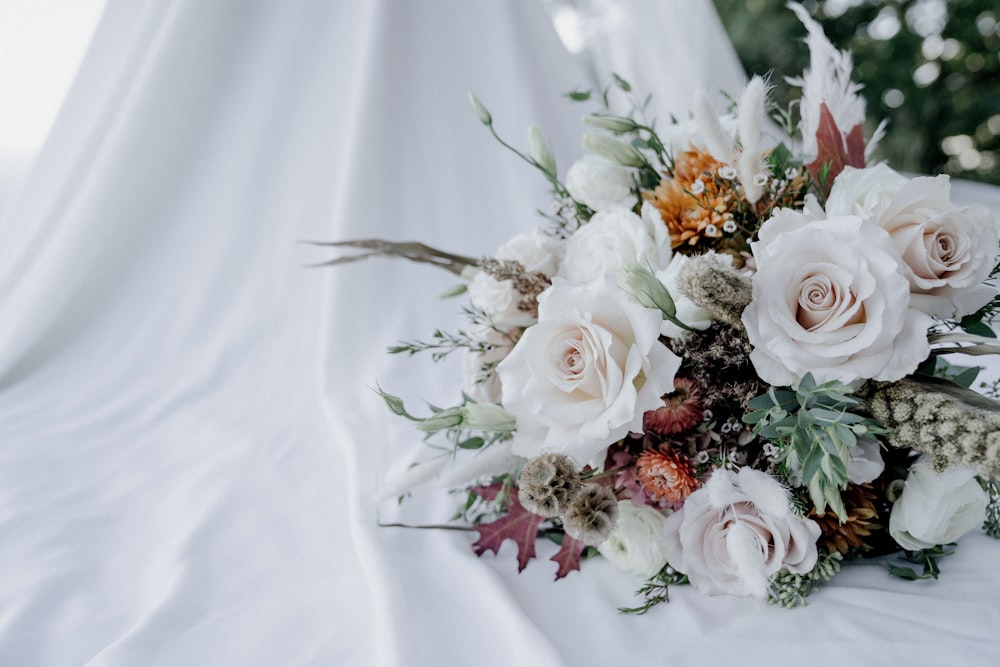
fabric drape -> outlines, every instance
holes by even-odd
[[[533,1],[336,2],[241,0],[110,0],[80,72],[30,177],[0,220],[0,665],[533,665],[838,664],[850,658],[878,665],[889,653],[915,666],[948,657],[966,664],[987,664],[1000,653],[1000,582],[988,537],[968,535],[938,582],[913,585],[889,579],[880,561],[853,565],[804,609],[788,612],[743,599],[709,597],[682,588],[646,617],[621,616],[615,608],[634,604],[638,582],[597,558],[555,584],[554,545],[539,545],[539,559],[518,575],[511,545],[479,559],[469,549],[475,533],[379,527],[379,522],[443,523],[454,511],[455,499],[439,489],[420,490],[402,506],[372,501],[381,482],[419,457],[419,436],[387,413],[372,386],[403,396],[414,409],[457,400],[459,363],[385,355],[386,346],[458,324],[458,301],[436,299],[456,283],[446,272],[385,260],[327,269],[308,268],[331,254],[304,241],[372,237],[414,240],[473,256],[489,254],[511,234],[532,228],[547,200],[545,180],[492,140],[465,100],[471,90],[492,110],[499,133],[524,147],[530,122],[543,128],[563,169],[579,155],[580,108],[560,94],[589,84],[587,70],[560,44],[545,6]],[[684,94],[659,62],[655,94]]]

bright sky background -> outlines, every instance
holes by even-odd
[[[104,6],[106,0],[0,0],[0,199],[4,198],[8,190],[28,166],[45,139],[82,58]]]

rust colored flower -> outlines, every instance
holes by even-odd
[[[675,378],[675,391],[663,396],[664,406],[644,413],[643,426],[645,432],[653,432],[663,435],[668,435],[682,433],[695,427],[702,421],[704,408],[700,391],[697,384],[689,378]]]
[[[651,498],[669,503],[681,503],[700,486],[699,480],[695,477],[693,468],[688,461],[670,449],[646,450],[638,458],[636,462],[638,478],[644,490]]]
[[[852,550],[870,550],[872,546],[868,539],[877,531],[883,528],[875,503],[878,497],[871,484],[856,485],[848,484],[843,497],[848,516],[843,524],[835,513],[828,511],[822,514],[817,514],[814,508],[808,515],[819,525],[822,532],[817,544],[830,552],[837,551],[846,555]]]
[[[654,190],[643,193],[643,197],[658,209],[669,231],[672,249],[686,244],[692,246],[711,233],[719,237],[726,221],[725,214],[729,208],[725,196],[716,189],[714,176],[723,165],[706,152],[693,148],[676,156],[672,175],[666,177]]]

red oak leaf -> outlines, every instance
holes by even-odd
[[[508,498],[506,514],[492,522],[475,526],[481,537],[472,546],[478,557],[488,550],[498,553],[500,547],[505,540],[510,539],[515,541],[518,547],[518,556],[519,572],[525,568],[529,560],[536,556],[535,545],[539,525],[544,519],[528,511],[519,503],[516,494],[511,494]],[[484,492],[491,492],[492,486],[476,490],[482,497],[487,497]],[[492,491],[494,499],[497,491]]]
[[[580,557],[583,551],[587,547],[585,543],[568,535],[564,535],[563,541],[559,550],[550,560],[559,564],[555,579],[556,581],[566,576],[571,572],[576,570],[580,570]]]
[[[845,136],[838,127],[826,103],[821,103],[819,126],[816,133],[817,147],[817,158],[806,166],[815,182],[823,187],[824,197],[828,195],[835,179],[843,170],[845,166],[861,168],[865,166],[863,129],[861,125],[857,125]],[[824,182],[821,176],[824,166],[828,164],[828,174]]]

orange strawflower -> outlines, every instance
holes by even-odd
[[[646,450],[636,460],[637,476],[646,494],[656,500],[671,503],[681,503],[701,485],[695,476],[693,468],[686,458],[680,456],[670,449]]]
[[[714,236],[721,236],[728,208],[725,196],[716,191],[714,176],[724,165],[709,154],[692,146],[690,150],[684,151],[676,156],[672,175],[666,176],[654,190],[643,193],[643,197],[658,209],[669,231],[672,249],[687,244],[693,246],[714,230]]]

